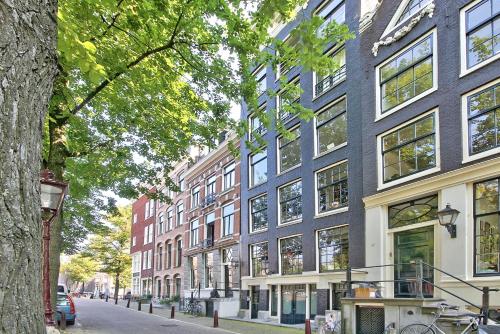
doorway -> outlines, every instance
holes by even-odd
[[[252,286],[251,289],[251,318],[253,319],[257,319],[258,317],[259,304],[260,298],[259,293],[260,295],[260,290],[259,286]]]
[[[412,298],[416,297],[416,268],[415,260],[420,259],[427,264],[434,265],[434,226],[420,228],[399,232],[394,234],[395,265],[394,269],[395,289],[394,294],[396,298]],[[423,282],[423,291],[424,297],[433,297],[433,286],[429,283]],[[423,275],[423,279],[433,283],[433,270],[424,265]]]
[[[306,285],[285,285],[281,287],[281,323],[288,324],[298,324],[305,323],[306,309]]]

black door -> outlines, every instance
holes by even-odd
[[[416,296],[416,266],[415,261],[419,259],[428,264],[433,265],[434,251],[433,226],[420,228],[396,233],[394,238],[395,260],[394,276],[396,281],[395,286],[395,297],[411,298]],[[423,282],[423,291],[424,297],[433,297],[433,285]],[[424,265],[423,279],[433,283],[433,270]]]
[[[305,323],[306,303],[306,285],[284,285],[281,289],[281,323],[288,324],[298,324]]]
[[[260,298],[259,293],[260,295],[260,290],[259,286],[252,286],[251,291],[251,318],[253,319],[257,319],[258,317],[259,304]]]
[[[231,297],[233,296],[233,292],[231,288],[232,276],[231,269],[229,265],[224,265],[224,285],[225,297]]]

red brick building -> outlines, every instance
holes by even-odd
[[[154,235],[156,211],[155,200],[149,199],[147,195],[141,195],[132,205],[132,217],[131,248],[130,252],[132,259],[132,293],[134,296],[149,295],[153,293],[153,276],[154,254]],[[156,188],[153,188],[149,191],[154,192]]]

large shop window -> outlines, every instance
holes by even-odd
[[[326,92],[341,82],[346,78],[346,53],[345,48],[343,45],[340,49],[332,51],[329,56],[332,58],[337,66],[336,70],[331,73],[324,75],[315,74],[315,96],[319,96]]]
[[[317,173],[317,183],[318,213],[323,213],[335,210],[348,205],[348,162],[343,162],[318,172]]]
[[[438,209],[438,195],[433,195],[428,197],[418,199],[390,206],[388,210],[389,214],[389,223],[388,225],[390,229],[426,222],[438,219],[437,213]]]
[[[303,270],[303,260],[302,239],[301,235],[289,238],[283,239],[280,240],[281,273],[282,275],[301,274]]]
[[[279,188],[279,205],[280,219],[279,224],[285,224],[294,221],[302,219],[302,184],[301,180],[299,180]]]
[[[325,272],[343,270],[347,268],[349,261],[348,248],[349,250],[349,243],[348,226],[344,226],[335,228],[318,231],[318,243],[319,265],[320,272]]]
[[[342,99],[317,113],[315,117],[316,121],[316,129],[317,153],[318,155],[333,150],[347,142],[347,122],[346,103],[346,99],[342,97]]]
[[[250,232],[254,232],[261,231],[267,229],[268,225],[267,218],[267,194],[258,197],[250,200],[251,216],[251,228]]]
[[[249,159],[250,161],[250,187],[260,184],[267,181],[267,150],[265,147],[261,152],[251,155]]]
[[[434,87],[434,67],[435,65],[433,57],[433,35],[436,33],[432,33],[383,65],[379,69],[379,80],[380,102],[381,115],[398,106],[419,96]]]
[[[436,147],[435,116],[435,112],[424,117],[382,137],[383,183],[389,182],[436,167]]]
[[[474,217],[475,225],[474,229],[475,233],[475,273],[479,275],[484,274],[500,274],[499,253],[500,255],[500,234],[499,230],[500,218],[500,198],[499,194],[500,186],[500,178],[490,180],[474,184]]]
[[[490,87],[468,97],[467,102],[469,137],[469,154],[475,154],[500,147],[500,82]]]
[[[300,131],[300,127],[290,130],[291,137],[289,138],[282,136],[278,138],[279,162],[279,173],[286,171],[301,164],[301,150],[300,137],[301,133]]]
[[[263,265],[264,262],[268,261],[268,242],[251,245],[251,267],[252,265],[251,272],[253,277],[261,277],[266,276],[265,268]]]
[[[466,54],[467,52],[467,68],[471,68],[492,58],[500,53],[500,2],[497,0],[485,0],[479,2],[473,7],[465,12]]]

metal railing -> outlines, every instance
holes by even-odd
[[[380,265],[353,268],[348,266],[346,273],[347,295],[348,298],[353,298],[353,293],[352,284],[359,284],[394,283],[403,282],[415,284],[415,294],[417,299],[424,299],[424,284],[429,284],[433,287],[438,289],[464,302],[469,305],[479,309],[483,317],[483,324],[487,325],[488,321],[490,292],[498,292],[500,289],[493,289],[487,286],[479,287],[463,280],[456,276],[434,266],[424,262],[420,259],[418,259],[409,263],[404,263]],[[477,291],[482,292],[482,302],[480,306],[444,288],[439,286],[424,278],[424,268],[437,271],[450,277],[457,281],[462,283]],[[368,281],[358,280],[352,280],[352,272],[369,269],[391,267],[401,266],[403,265],[416,265],[415,272],[415,278],[409,279],[381,280],[372,280]]]
[[[315,95],[318,96],[320,95],[333,86],[344,79],[346,75],[346,66],[344,65],[341,67],[336,71],[330,75],[329,75],[315,85]]]

